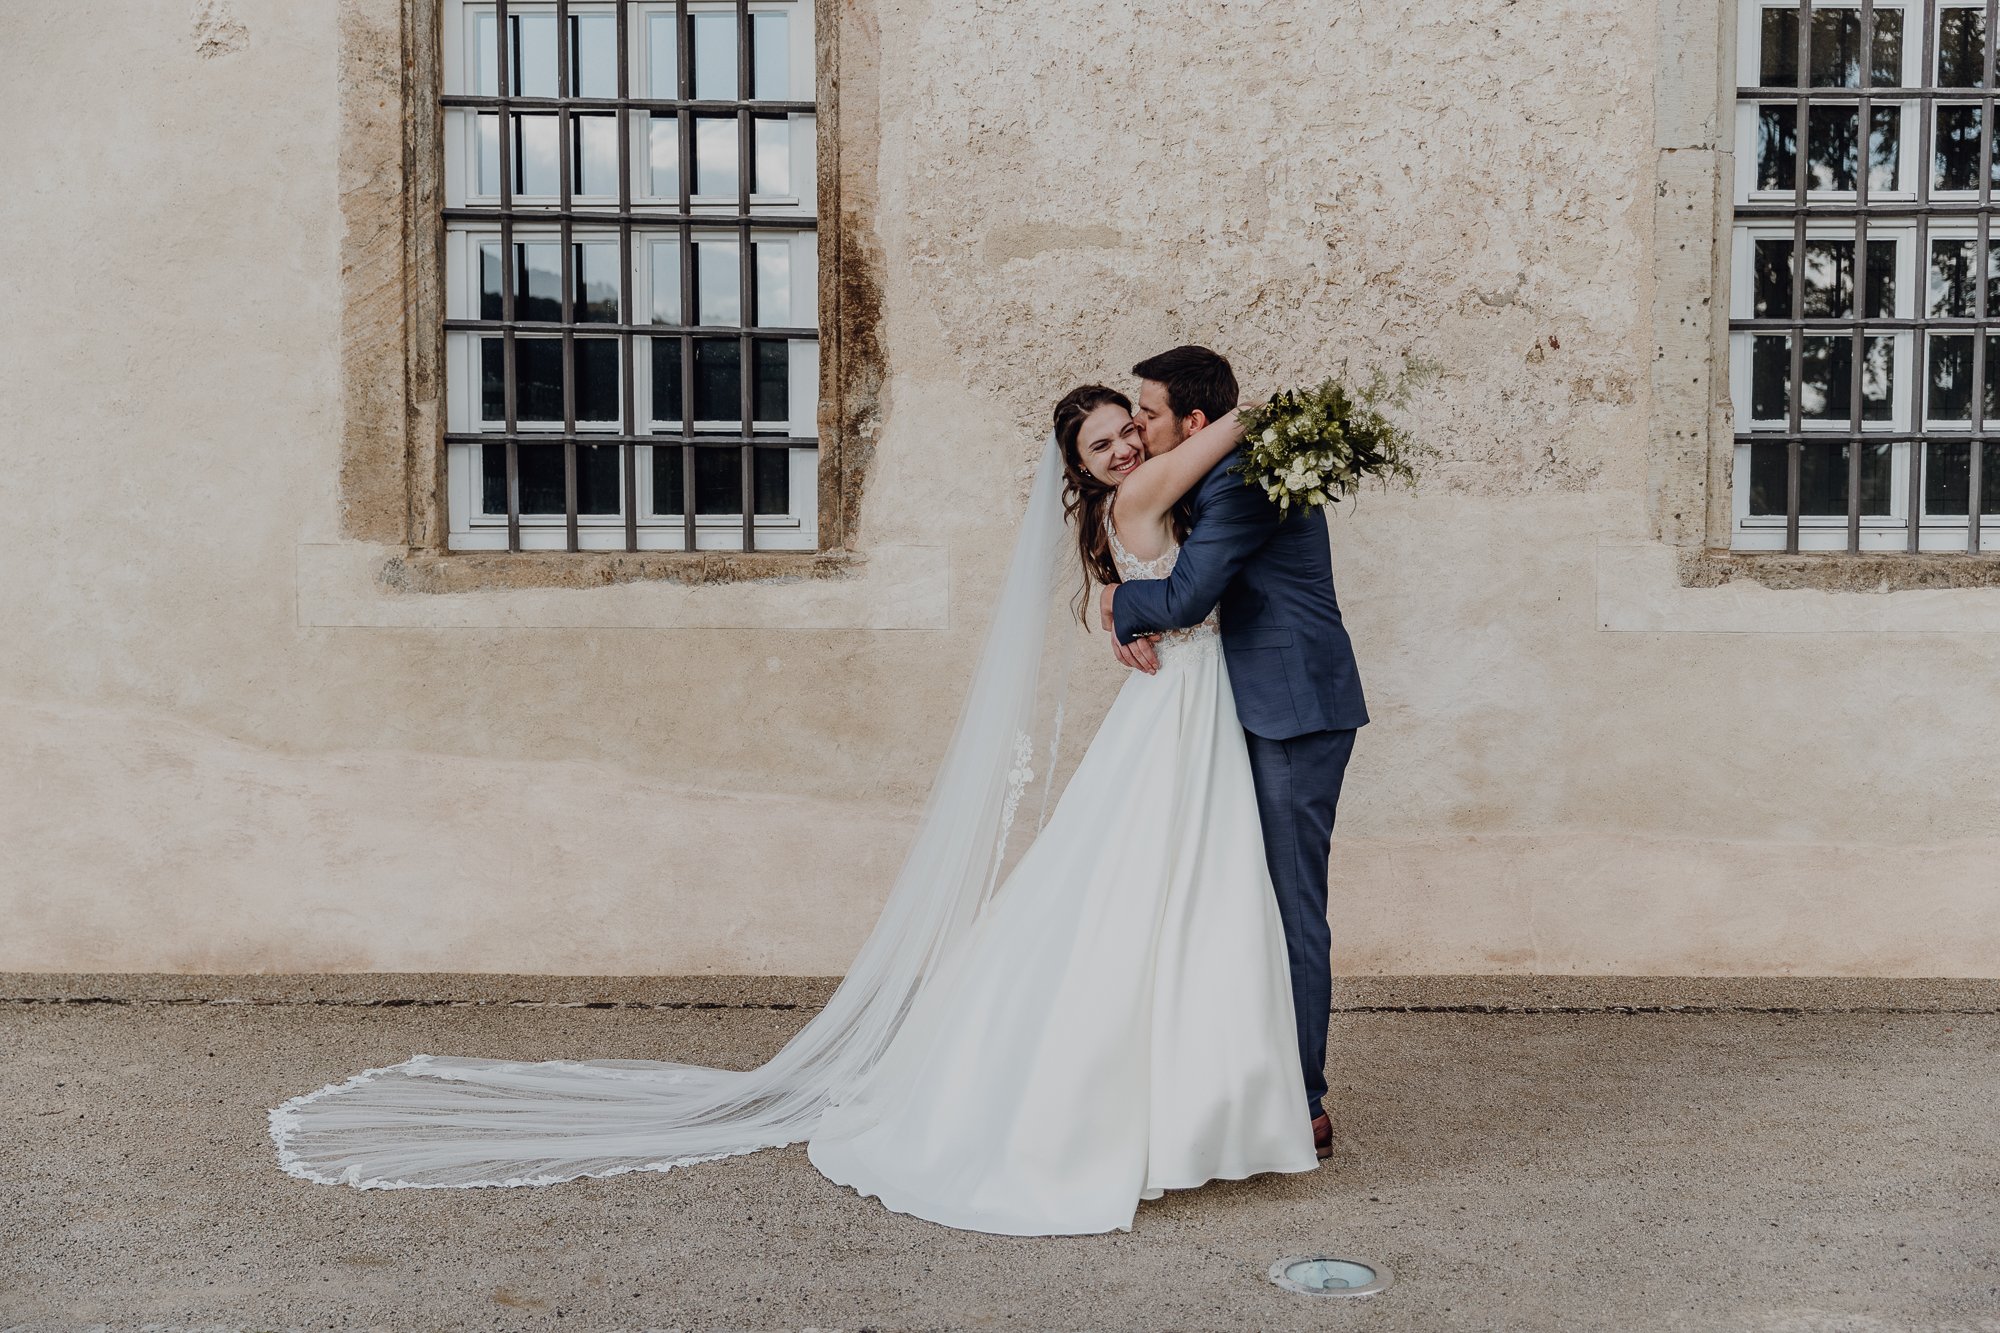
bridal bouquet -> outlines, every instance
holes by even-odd
[[[1402,406],[1413,384],[1435,372],[1428,364],[1408,365],[1393,379],[1378,369],[1366,384],[1356,389],[1338,378],[1328,378],[1315,387],[1279,391],[1262,405],[1241,410],[1238,417],[1246,431],[1243,460],[1230,470],[1243,476],[1246,484],[1261,488],[1288,515],[1293,506],[1326,506],[1352,494],[1366,478],[1416,484],[1418,462],[1433,451],[1386,417],[1381,408]]]

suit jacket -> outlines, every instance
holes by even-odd
[[[1115,595],[1113,607],[1117,640],[1196,625],[1220,604],[1221,637],[1241,724],[1251,733],[1278,741],[1313,732],[1357,728],[1369,721],[1351,644],[1337,604],[1324,511],[1315,506],[1280,519],[1281,510],[1260,490],[1227,470],[1241,459],[1240,449],[1225,457],[1198,485],[1192,496],[1193,524],[1170,577],[1124,583]]]

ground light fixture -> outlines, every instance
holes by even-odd
[[[1350,1297],[1374,1295],[1387,1289],[1394,1280],[1387,1269],[1373,1262],[1320,1255],[1283,1258],[1272,1265],[1268,1274],[1270,1281],[1284,1289],[1301,1294]]]

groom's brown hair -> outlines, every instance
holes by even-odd
[[[1177,420],[1199,410],[1211,423],[1238,406],[1238,384],[1228,361],[1213,350],[1196,345],[1183,345],[1144,360],[1134,366],[1132,373],[1140,379],[1158,382],[1164,386],[1170,410]]]

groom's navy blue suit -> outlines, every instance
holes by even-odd
[[[1324,1066],[1331,997],[1330,932],[1327,917],[1328,857],[1335,810],[1356,730],[1368,720],[1353,652],[1336,600],[1324,511],[1313,507],[1284,518],[1263,492],[1227,470],[1239,461],[1240,451],[1221,461],[1193,491],[1193,524],[1169,578],[1122,584],[1113,599],[1116,636],[1122,644],[1142,634],[1194,626],[1220,605],[1222,642],[1240,721],[1245,729],[1269,867],[1286,934],[1299,1046],[1310,1114],[1319,1114],[1326,1089]]]

